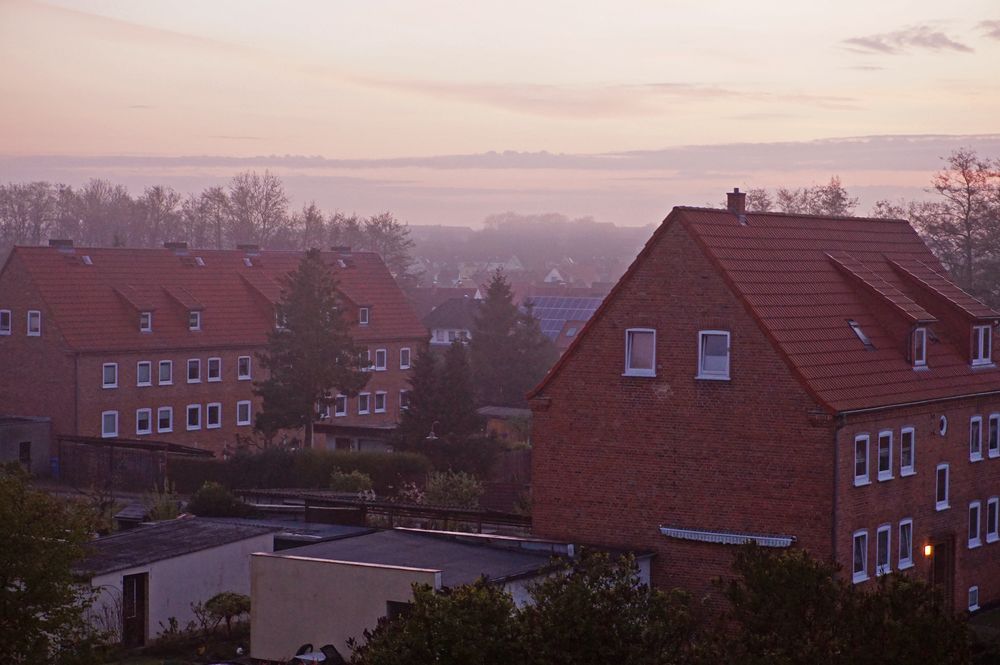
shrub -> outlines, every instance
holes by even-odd
[[[233,623],[239,621],[245,614],[248,619],[251,608],[251,600],[249,596],[233,592],[223,592],[214,596],[204,603],[204,609],[218,622],[225,622],[227,637],[231,637]]]
[[[147,494],[144,502],[151,520],[156,521],[174,519],[180,514],[180,500],[176,492],[174,483],[167,479],[162,489],[154,483],[151,493]]]
[[[371,490],[373,486],[371,477],[364,473],[357,470],[346,473],[338,469],[331,472],[329,487],[333,490],[343,492],[359,493],[364,491]]]
[[[447,471],[432,473],[429,477],[425,488],[424,499],[426,504],[460,508],[479,508],[479,499],[484,492],[482,483],[473,476],[467,473]]]
[[[237,498],[227,489],[218,483],[206,482],[192,497],[187,507],[188,511],[198,516],[217,517],[238,517],[247,515],[250,511],[249,507]]]

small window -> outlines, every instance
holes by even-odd
[[[365,349],[360,355],[360,361],[363,371],[371,371],[374,366],[372,359],[372,354],[370,349]]]
[[[387,394],[381,391],[377,391],[374,396],[374,412],[378,413],[382,413],[386,412],[386,398]]]
[[[366,414],[370,413],[370,393],[361,393],[358,397],[359,402],[358,405],[358,414]]]
[[[152,332],[152,312],[148,311],[140,312],[139,324],[139,328],[141,332]]]
[[[406,347],[400,349],[400,370],[410,369],[411,359],[411,355],[410,348],[404,348]]]
[[[197,310],[190,310],[188,324],[189,330],[194,331],[200,331],[202,324],[202,319],[201,312]]]
[[[877,529],[876,540],[876,567],[875,572],[877,576],[883,575],[891,572],[891,525],[886,524],[881,526]]]
[[[275,307],[275,325],[276,329],[282,331],[287,330],[288,326],[288,319],[287,314],[284,310],[279,307]]]
[[[189,431],[197,430],[201,428],[201,406],[197,404],[188,405],[186,411],[186,429]]]
[[[919,369],[927,367],[926,349],[927,333],[926,328],[920,327],[915,329],[912,336],[913,344],[913,350],[912,355],[914,368]]]
[[[970,419],[969,442],[969,453],[970,461],[980,461],[983,459],[982,454],[982,442],[981,438],[982,432],[982,417],[975,416]]]
[[[408,390],[400,390],[400,410],[404,411],[409,409],[410,399],[410,395]]]
[[[730,350],[730,333],[726,331],[709,331],[699,331],[699,361],[697,379],[729,380]]]
[[[883,431],[879,433],[878,442],[878,480],[883,481],[888,480],[893,478],[892,465],[892,443],[893,435],[892,431]]]
[[[375,353],[375,371],[383,371],[387,369],[387,353],[386,349],[377,349]]]
[[[853,533],[853,573],[852,578],[854,583],[862,582],[868,579],[867,555],[868,541],[868,532],[864,530]]]
[[[237,363],[238,369],[238,380],[249,380],[252,378],[251,373],[251,356],[240,356]]]
[[[38,310],[29,310],[27,313],[27,336],[41,336],[41,312]]]
[[[368,307],[360,307],[359,310],[359,325],[368,325],[370,318],[370,312]]]
[[[990,458],[994,458],[1000,456],[1000,414],[990,414],[988,424],[988,454]]]
[[[251,403],[248,399],[247,401],[238,401],[236,411],[237,420],[236,424],[239,426],[246,426],[251,424]]]
[[[163,360],[159,361],[158,370],[158,385],[172,385],[172,361],[167,360]]]
[[[948,426],[948,421],[947,416],[943,415],[939,418],[939,436],[945,436],[947,432]]]
[[[200,359],[189,359],[187,362],[187,383],[199,383],[201,380],[201,376],[200,367],[201,369]]]
[[[915,474],[915,429],[912,427],[906,427],[901,430],[900,447],[900,476],[907,476]]]
[[[157,431],[161,433],[172,432],[172,407],[160,407],[157,412]]]
[[[104,363],[102,369],[102,388],[117,388],[118,384],[118,367],[117,363]]]
[[[640,376],[651,377],[655,376],[655,329],[627,329],[626,334],[626,359],[624,376]]]
[[[11,335],[11,323],[12,319],[11,310],[5,309],[0,311],[0,335]]]
[[[102,413],[102,437],[105,438],[118,437],[118,411],[106,411]]]
[[[979,591],[978,586],[970,586],[968,592],[968,611],[973,612],[979,610]]]
[[[972,358],[972,366],[988,365],[991,364],[991,354],[992,346],[990,325],[979,325],[973,327]]]
[[[986,526],[986,539],[987,543],[997,542],[1000,538],[1000,524],[997,519],[1000,518],[1000,498],[994,496],[988,499],[987,503]]]
[[[137,386],[152,386],[151,365],[151,361],[138,361],[136,368]]]
[[[221,427],[221,403],[210,403],[206,405],[206,429],[216,429]]]
[[[337,395],[334,404],[334,413],[336,417],[346,416],[348,407],[348,398],[344,395]]]
[[[870,482],[869,469],[869,437],[866,433],[855,437],[854,452],[854,486],[866,485]]]
[[[898,566],[900,571],[913,566],[913,550],[912,546],[913,530],[913,522],[911,518],[900,521],[899,526]]]
[[[936,501],[935,506],[938,511],[944,510],[949,508],[949,464],[939,464],[936,469]]]
[[[136,410],[136,435],[147,435],[152,433],[152,411],[148,408],[145,408]]]
[[[207,365],[207,381],[212,382],[218,382],[222,380],[221,358],[218,357],[208,358]]]
[[[876,350],[870,339],[864,332],[858,322],[852,319],[848,319],[847,322],[849,326],[856,336],[862,343],[866,350]]]
[[[979,501],[974,501],[969,504],[969,518],[968,541],[968,545],[969,549],[978,547],[982,544],[981,537],[981,505]]]

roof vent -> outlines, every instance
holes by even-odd
[[[72,239],[58,239],[54,238],[49,240],[49,246],[57,249],[58,251],[68,253],[73,253],[74,243]]]
[[[746,211],[746,194],[740,191],[738,187],[733,189],[733,192],[727,192],[727,208],[729,212],[738,215],[744,215]],[[740,223],[745,224],[745,219],[742,219]]]

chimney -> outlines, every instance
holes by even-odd
[[[72,239],[61,239],[53,238],[48,241],[48,246],[58,249],[60,252],[73,253],[74,243]]]
[[[744,215],[746,211],[746,194],[741,192],[738,187],[733,189],[733,192],[727,192],[727,208],[729,212],[738,215]]]

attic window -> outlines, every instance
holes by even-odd
[[[370,307],[360,307],[359,310],[359,325],[368,325],[370,318]]]
[[[253,262],[251,258],[249,257],[243,257],[243,262],[246,267],[253,267]]]
[[[201,331],[201,312],[197,310],[189,310],[189,330],[194,331]]]
[[[852,319],[846,320],[854,333],[863,344],[867,350],[875,350],[875,348],[871,341],[861,328],[859,323]]]
[[[642,376],[651,377],[655,376],[655,330],[642,328],[626,329],[626,343],[625,376]]]
[[[926,368],[927,364],[926,350],[927,338],[927,328],[919,327],[913,330],[912,339],[913,347],[912,352],[913,368]]]
[[[337,263],[340,268],[347,268],[347,263],[342,259],[337,259]]]
[[[152,332],[152,312],[148,311],[144,311],[140,313],[139,328],[141,332]]]
[[[82,255],[81,259],[84,265],[89,265],[87,266],[93,265],[93,261],[89,255]]]
[[[992,344],[991,325],[978,325],[973,327],[972,350],[972,360],[971,365],[976,366],[989,365],[992,363],[991,356]]]
[[[200,267],[204,267],[205,263],[202,257],[198,256],[194,257],[195,264]]]
[[[567,330],[566,335],[566,337],[574,337],[577,332],[577,328],[575,327],[571,327]]]

